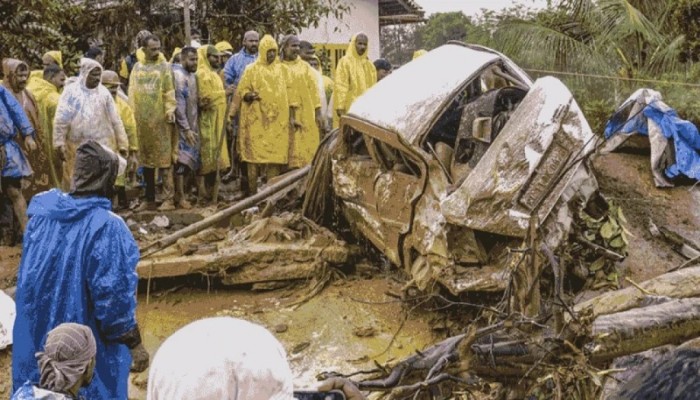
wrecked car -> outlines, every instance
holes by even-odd
[[[575,214],[597,193],[597,183],[586,162],[598,142],[570,91],[557,78],[545,77],[534,81],[506,56],[485,47],[450,42],[405,65],[378,83],[356,100],[341,121],[340,128],[326,139],[317,153],[304,206],[305,216],[327,225],[342,217],[354,232],[367,239],[393,263],[404,268],[411,275],[411,282],[421,290],[432,289],[437,282],[453,293],[503,291],[509,285],[513,264],[511,255],[535,233],[552,251],[567,240]]]

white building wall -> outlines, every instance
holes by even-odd
[[[321,20],[317,28],[312,27],[304,30],[299,35],[300,39],[308,41],[315,44],[348,44],[353,34],[361,31],[368,35],[369,43],[369,56],[370,60],[374,60],[380,57],[379,29],[379,13],[378,0],[344,0],[350,7],[350,11],[344,14],[341,19],[330,16]]]

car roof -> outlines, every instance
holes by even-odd
[[[430,126],[437,114],[441,111],[441,107],[468,78],[486,66],[504,57],[495,52],[485,51],[456,44],[447,44],[433,50],[401,67],[375,85],[354,101],[348,113],[380,127],[398,134],[409,144],[416,144]]]

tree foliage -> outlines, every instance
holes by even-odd
[[[48,50],[60,50],[69,54],[76,49],[76,38],[71,34],[75,30],[76,16],[82,12],[82,7],[74,5],[71,1],[49,0],[22,0],[18,1],[0,1],[0,58],[12,57],[20,59],[34,66],[41,65],[41,55]]]
[[[41,54],[49,50],[62,50],[68,69],[87,50],[89,38],[100,38],[106,46],[106,68],[116,68],[120,58],[134,51],[133,39],[140,30],[147,29],[161,37],[164,49],[169,50],[184,44],[183,1],[159,0],[18,0],[14,1],[0,1],[0,56],[21,58],[35,66],[40,65]],[[340,17],[349,10],[348,2],[341,0],[188,0],[192,4],[191,26],[199,30],[205,43],[228,40],[235,46],[240,43],[244,32],[251,29],[275,35],[300,31],[303,27],[316,26],[323,17],[330,15]]]

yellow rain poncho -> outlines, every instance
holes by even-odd
[[[174,114],[176,105],[173,78],[170,66],[161,53],[156,61],[147,61],[142,51],[142,56],[131,71],[128,95],[129,101],[133,111],[136,123],[139,148],[139,159],[141,165],[150,168],[165,168],[170,167],[176,158],[177,150],[177,136],[173,124],[168,124],[166,114]]]
[[[323,82],[323,86],[327,100],[330,100],[333,92],[334,86],[334,81],[329,77],[323,74],[323,70],[321,61],[318,56],[312,56],[317,62],[318,67],[315,69],[321,74]]]
[[[123,99],[119,96],[115,96],[114,98],[117,111],[122,122],[128,139],[129,152],[138,151],[139,148],[138,143],[138,139],[136,125],[133,112],[130,105]],[[116,178],[115,186],[125,186],[125,174],[121,174]]]
[[[414,60],[428,53],[427,52],[427,51],[423,49],[418,49],[420,50],[416,50],[413,54],[412,60]]]
[[[355,99],[361,95],[368,89],[375,84],[377,80],[375,67],[368,57],[369,50],[369,46],[361,57],[357,52],[355,43],[358,33],[353,36],[346,53],[339,62],[336,71],[334,85],[333,101],[334,105],[333,116],[333,128],[339,127],[339,118],[335,110],[343,110],[347,112]]]
[[[42,129],[40,130],[45,134],[44,149],[47,155],[49,167],[49,176],[52,187],[60,187],[62,178],[61,162],[54,153],[53,148],[53,123],[60,96],[58,88],[48,81],[42,78],[33,80],[31,89],[27,87],[34,96],[37,102],[39,117]]]
[[[289,105],[284,67],[277,59],[272,64],[267,64],[266,55],[269,49],[278,49],[277,42],[269,35],[265,35],[259,43],[259,56],[255,62],[247,66],[237,87],[237,98],[242,100],[246,93],[255,92],[262,98],[251,103],[242,101],[240,106],[239,145],[242,161],[252,163],[261,163],[284,164],[288,163],[289,135]]]
[[[66,192],[70,187],[75,161],[76,150],[81,144],[90,140],[94,140],[116,152],[128,150],[128,139],[113,99],[107,88],[102,85],[92,89],[87,88],[86,83],[89,73],[96,68],[102,70],[102,66],[97,62],[91,59],[83,58],[80,62],[80,72],[77,82],[67,85],[60,97],[54,120],[53,147],[65,146],[66,160],[63,164],[62,188]]]
[[[298,168],[310,164],[318,147],[320,140],[320,135],[315,116],[315,110],[321,108],[321,103],[318,84],[318,76],[309,64],[297,57],[294,61],[283,60],[282,64],[287,67],[288,95],[290,107],[295,109],[295,118],[302,128],[290,129],[288,166],[292,168]]]
[[[127,59],[123,59],[120,64],[120,68],[119,69],[118,74],[121,78],[128,79],[130,78],[130,74],[126,60]],[[145,53],[142,48],[138,48],[135,53],[136,58],[138,62],[144,63],[146,58]],[[161,52],[158,58],[158,62],[166,62],[165,56]]]
[[[226,110],[226,96],[223,83],[218,74],[211,66],[207,57],[207,46],[198,48],[198,65],[196,75],[197,86],[200,102],[209,103],[206,108],[200,108],[199,125],[201,165],[198,174],[203,175],[217,171],[217,154],[221,136],[224,132],[224,122]],[[221,152],[219,158],[219,165],[221,171],[231,166],[227,147],[225,141],[221,146]]]
[[[27,89],[33,92],[36,87],[36,80],[43,79],[43,70],[34,70],[30,72],[30,75],[28,80]],[[43,55],[42,59],[47,56],[53,59],[61,69],[63,69],[62,54],[60,51],[48,51]]]

